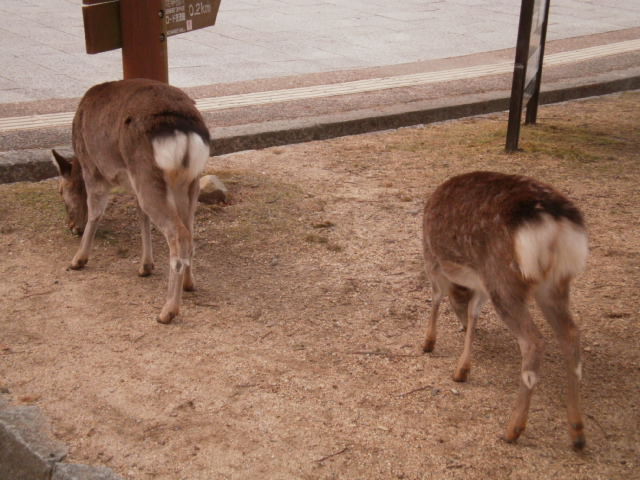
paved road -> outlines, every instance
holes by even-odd
[[[392,65],[453,57],[513,47],[516,39],[520,0],[400,0],[396,2],[385,0],[222,0],[216,26],[169,38],[170,81],[180,88],[313,73]],[[40,100],[78,97],[92,84],[121,77],[120,51],[91,55],[85,54],[80,0],[0,0],[0,104]],[[548,40],[554,40],[618,30],[640,26],[640,2],[636,0],[552,0]]]

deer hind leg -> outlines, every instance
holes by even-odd
[[[544,341],[529,312],[526,303],[526,293],[524,288],[518,288],[517,284],[511,290],[500,294],[492,293],[491,298],[499,315],[517,339],[522,358],[520,384],[515,405],[513,409],[503,438],[508,442],[515,442],[526,427],[527,418],[533,389],[538,380],[539,372],[544,350]]]
[[[451,293],[449,299],[453,301],[454,295],[463,295],[462,297],[466,301],[466,320],[462,326],[466,326],[466,331],[463,352],[459,359],[456,370],[453,377],[454,381],[459,382],[465,382],[468,378],[471,366],[471,355],[472,347],[477,321],[481,307],[487,299],[485,293],[479,290],[473,291],[465,288],[466,292]],[[454,301],[460,301],[459,297]],[[470,300],[466,300],[470,297]]]
[[[149,216],[142,210],[138,203],[137,207],[139,216],[139,221],[141,232],[142,250],[140,267],[138,272],[138,276],[145,277],[150,275],[154,269],[154,263],[153,258]]]
[[[185,272],[190,263],[191,257],[191,234],[177,215],[172,215],[170,220],[167,219],[165,225],[158,226],[165,235],[169,248],[170,264],[167,298],[166,302],[158,318],[159,323],[170,323],[174,317],[178,315],[181,299]]]
[[[569,280],[567,279],[556,284],[548,283],[542,284],[535,292],[535,299],[547,320],[557,335],[566,363],[568,384],[567,411],[570,435],[574,448],[581,449],[586,445],[579,395],[579,385],[582,373],[582,367],[580,355],[580,332],[573,320],[569,308]]]
[[[191,256],[189,264],[186,267],[183,279],[183,291],[195,291],[195,284],[193,276],[193,257],[195,250],[193,243],[193,229],[195,214],[198,205],[199,187],[199,182],[197,178],[191,182],[188,188],[187,198],[188,202],[182,205],[179,204],[179,210],[182,221],[189,231],[191,238]]]
[[[138,192],[138,200],[142,209],[163,234],[166,238],[169,249],[169,277],[167,297],[166,301],[157,320],[161,323],[170,323],[174,317],[178,315],[181,299],[183,279],[186,268],[190,264],[191,254],[191,235],[188,229],[183,223],[176,207],[175,198],[170,201],[168,197],[174,195],[170,189],[168,194],[159,189],[147,188],[143,193]],[[153,182],[147,182],[147,186]]]
[[[87,192],[88,219],[81,241],[79,249],[74,256],[70,265],[70,269],[77,270],[82,269],[87,263],[99,222],[108,204],[109,198],[109,194],[103,189],[99,186]]]

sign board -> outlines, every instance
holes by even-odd
[[[220,3],[220,0],[165,0],[165,22],[167,35],[170,36],[193,30],[207,27],[215,24],[216,19]]]
[[[506,151],[514,151],[518,149],[520,125],[523,103],[527,105],[526,123],[535,123],[537,114],[545,44],[550,0],[522,0],[511,95],[506,147]]]
[[[85,42],[87,53],[93,54],[111,50],[121,47],[120,4],[119,0],[102,1],[98,0],[83,0],[83,8],[82,8],[85,37]]]
[[[120,0],[83,0],[83,18],[87,53],[93,54],[115,49],[122,47],[120,10]],[[215,24],[221,0],[163,0],[163,10],[157,13],[163,20],[165,35],[170,36],[210,26]]]

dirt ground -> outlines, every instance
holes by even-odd
[[[135,207],[130,196],[116,195],[99,232],[92,257],[85,271],[65,270],[80,241],[64,228],[64,212],[54,181],[0,186],[0,273],[0,386],[15,403],[40,405],[52,423],[54,435],[70,446],[69,462],[108,466],[129,479],[407,479],[640,479],[640,332],[637,321],[640,310],[640,92],[541,107],[538,126],[523,128],[520,154],[504,154],[506,114],[229,155],[211,159],[206,171],[219,175],[230,189],[231,202],[224,206],[200,206],[197,213],[196,292],[184,294],[181,316],[169,326],[154,321],[164,301],[168,265],[165,241],[154,231],[156,273],[147,279],[136,276],[140,249]],[[487,305],[482,312],[469,383],[459,384],[451,379],[464,337],[447,305],[433,355],[420,352],[432,294],[422,271],[420,223],[425,195],[448,177],[477,168],[527,174],[557,186],[581,207],[589,224],[591,252],[587,271],[574,282],[572,305],[583,332],[583,400],[588,448],[582,453],[572,451],[566,425],[564,364],[556,341],[536,310],[536,318],[548,340],[541,381],[533,398],[527,430],[515,446],[500,441],[519,381],[520,355],[515,340]]]

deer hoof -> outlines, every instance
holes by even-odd
[[[585,436],[583,432],[583,425],[580,421],[579,423],[571,424],[570,434],[572,439],[573,445],[574,450],[579,451],[585,448],[586,442]]]
[[[169,304],[164,306],[160,314],[157,318],[158,323],[167,324],[171,323],[173,319],[177,316],[179,312],[179,307],[172,305],[169,301]]]
[[[524,427],[514,427],[513,429],[509,429],[506,433],[501,439],[508,443],[514,443],[517,441],[521,434],[525,429]]]
[[[578,439],[574,439],[573,444],[573,446],[574,450],[579,451],[583,450],[586,445],[586,440],[583,434]]]
[[[465,368],[458,369],[455,373],[452,379],[456,382],[466,382],[468,378],[470,371],[470,369],[465,367]]]
[[[186,276],[183,282],[183,291],[190,292],[196,291],[195,290],[195,284],[193,280],[191,279],[186,279]]]
[[[157,322],[163,324],[167,324],[171,323],[173,319],[177,316],[177,313],[173,312],[168,312],[170,313],[161,313],[157,318]]]
[[[72,270],[80,270],[84,268],[87,263],[88,259],[82,259],[78,260],[73,260],[71,264],[70,264],[68,268]]]
[[[427,340],[426,340],[423,346],[423,351],[424,353],[428,353],[432,352],[435,346],[435,339],[429,339]]]
[[[153,263],[150,263],[146,264],[142,264],[139,269],[138,274],[141,277],[146,277],[150,275],[154,269],[154,265]]]

